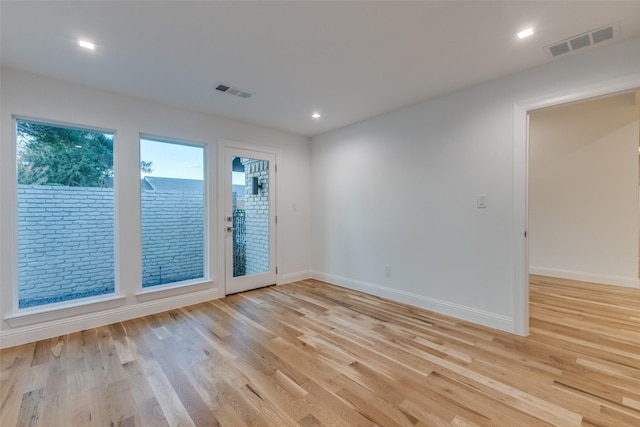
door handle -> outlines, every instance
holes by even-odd
[[[226,231],[229,232],[230,232],[234,231],[234,227],[226,227]]]

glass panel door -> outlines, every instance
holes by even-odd
[[[225,152],[226,173],[227,177],[225,212],[226,264],[226,295],[273,284],[276,280],[274,261],[275,257],[275,233],[274,172],[275,156],[272,154],[226,147]]]

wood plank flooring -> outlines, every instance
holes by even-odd
[[[577,283],[531,276],[531,335],[525,339],[448,317],[311,280],[253,291],[172,311],[11,348],[0,351],[0,425],[7,426],[319,426],[640,426],[640,290]]]

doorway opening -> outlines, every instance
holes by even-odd
[[[638,156],[640,117],[635,90],[546,108],[529,112],[528,211],[529,253],[529,270],[530,274],[594,283],[638,287],[639,212],[638,193]]]
[[[633,91],[640,87],[640,74],[632,75],[591,86],[533,101],[516,104],[514,114],[514,156],[513,160],[514,168],[514,252],[516,259],[514,275],[516,285],[514,291],[514,308],[513,329],[514,333],[525,336],[529,334],[529,260],[528,215],[529,191],[528,187],[529,173],[529,113],[541,109],[594,98],[625,92]]]

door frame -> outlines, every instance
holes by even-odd
[[[270,194],[270,198],[273,208],[270,235],[273,243],[273,247],[271,251],[271,267],[275,272],[275,283],[277,284],[278,275],[277,266],[277,262],[279,254],[278,244],[277,209],[277,163],[279,156],[279,150],[268,146],[245,143],[228,139],[220,138],[218,143],[218,214],[217,229],[220,231],[218,235],[218,260],[219,272],[218,276],[221,284],[222,296],[227,295],[227,253],[226,208],[227,204],[226,195],[227,176],[226,175],[227,168],[226,149],[232,149],[245,150],[265,154],[273,157],[274,161],[274,168],[273,173],[269,178]]]
[[[513,163],[514,218],[513,227],[513,245],[515,258],[514,279],[514,304],[513,333],[526,337],[529,333],[529,266],[528,243],[528,213],[529,131],[529,112],[535,110],[617,93],[637,89],[640,85],[640,72],[622,77],[610,80],[560,93],[551,94],[541,98],[516,103],[514,107],[514,140]]]

